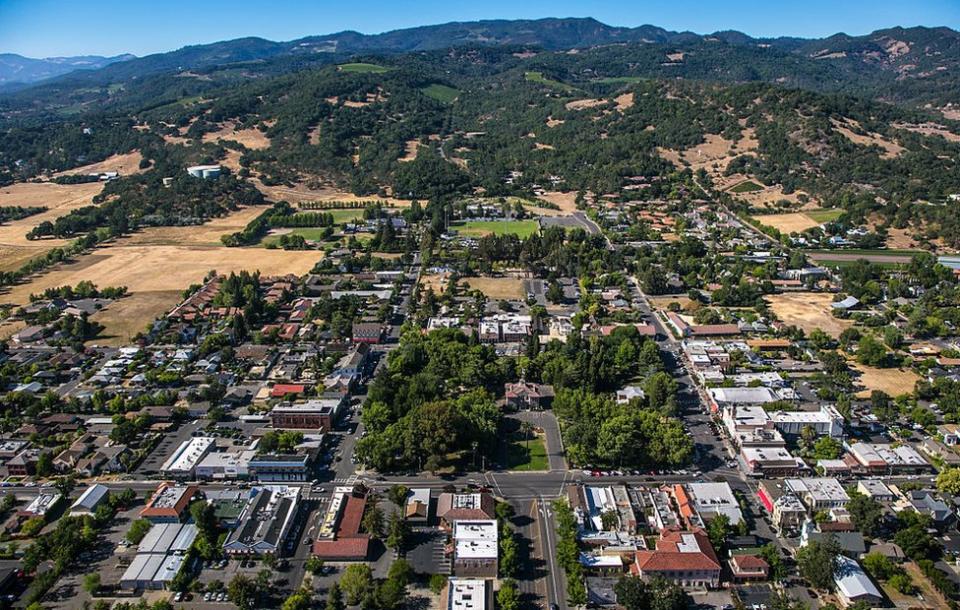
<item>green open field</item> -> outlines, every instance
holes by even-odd
[[[924,253],[924,250],[904,249],[848,249],[815,249],[807,250],[806,253],[822,258],[827,258],[831,255],[851,255],[874,256],[911,256]]]
[[[824,223],[833,221],[840,217],[844,212],[844,210],[835,208],[828,209],[809,210],[804,213],[813,220],[819,223]]]
[[[329,213],[333,216],[334,224],[340,224],[352,221],[363,217],[363,209],[359,208],[354,209],[337,209],[323,210],[324,213]]]
[[[339,65],[338,69],[343,72],[358,73],[383,73],[391,70],[389,68],[375,64],[358,62],[356,63],[348,63]]]
[[[817,260],[818,264],[823,267],[834,269],[841,269],[853,266],[857,262],[850,260]],[[905,263],[891,262],[882,262],[870,261],[873,266],[889,270],[893,270],[899,268],[905,268],[907,264]]]
[[[754,182],[747,180],[736,185],[729,190],[729,192],[736,193],[741,193],[756,192],[764,189],[763,187]]]
[[[308,241],[322,241],[325,228],[321,227],[304,227],[302,228],[293,228],[289,230],[288,235],[301,235]],[[280,236],[278,235],[269,235],[262,240],[260,245],[265,247],[266,245],[279,242]]]
[[[572,92],[576,90],[574,87],[558,81],[547,78],[542,72],[536,71],[525,72],[525,78],[527,81],[545,85],[560,89],[566,92]]]
[[[520,439],[518,435],[511,439],[506,449],[506,460],[505,469],[515,471],[542,471],[549,470],[549,465],[546,447],[543,439],[539,436],[531,438],[527,441]]]
[[[421,89],[425,95],[443,103],[452,103],[459,96],[460,92],[458,89],[444,85],[435,83]]]
[[[539,224],[534,220],[520,220],[518,221],[471,221],[454,224],[454,227],[460,235],[475,237],[479,237],[491,234],[499,235],[514,234],[522,238],[526,238],[539,232]]]
[[[620,76],[618,77],[608,77],[595,80],[594,82],[605,84],[631,84],[641,82],[647,80],[642,77]]]

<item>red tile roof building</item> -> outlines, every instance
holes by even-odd
[[[635,562],[631,567],[631,572],[643,578],[660,577],[685,587],[701,589],[719,586],[721,564],[704,530],[698,528],[690,531],[668,529],[662,531],[655,550],[647,550],[637,551]]]

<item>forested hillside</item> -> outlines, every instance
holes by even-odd
[[[890,97],[902,86],[904,99],[956,95],[956,89],[944,89],[956,71],[938,69],[958,56],[953,30],[889,30],[871,39],[840,37],[817,42],[782,39],[761,45],[730,32],[710,37],[659,35],[665,41],[602,45],[572,53],[517,46],[470,46],[401,54],[359,56],[333,64],[336,53],[290,56],[273,46],[274,60],[234,62],[261,56],[269,45],[257,40],[233,41],[227,64],[187,73],[164,73],[127,84],[69,89],[69,78],[3,98],[5,110],[0,137],[0,181],[28,179],[135,150],[143,153],[145,174],[114,187],[132,220],[167,218],[172,210],[166,203],[154,204],[143,194],[187,163],[222,162],[237,179],[225,192],[234,192],[249,180],[261,186],[333,183],[358,195],[385,195],[439,202],[464,194],[529,195],[544,187],[621,200],[662,198],[710,187],[722,192],[736,180],[748,179],[777,193],[754,207],[781,207],[810,201],[849,209],[854,220],[876,215],[899,226],[923,225],[952,243],[960,240],[958,223],[942,204],[960,190],[960,118],[950,106],[895,104],[870,97]],[[557,44],[588,38],[583,21],[565,25],[552,21]],[[506,21],[485,24],[507,42],[517,41]],[[79,223],[66,222],[46,234],[71,234]],[[79,226],[107,222],[103,213],[83,219]],[[210,49],[190,48],[189,57],[209,59]],[[218,212],[208,206],[187,216],[207,217]],[[58,93],[58,103],[45,105],[45,94]],[[30,109],[20,107],[28,95],[35,95]],[[106,70],[131,69],[127,61]],[[603,30],[608,37],[628,34]]]

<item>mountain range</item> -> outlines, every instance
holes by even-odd
[[[125,54],[108,57],[91,55],[68,57],[54,57],[39,59],[30,58],[10,53],[0,53],[0,85],[7,85],[13,83],[28,84],[69,73],[78,70],[94,70],[115,63],[134,59],[135,55]]]

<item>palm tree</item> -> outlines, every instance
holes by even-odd
[[[529,449],[529,443],[530,437],[533,431],[533,426],[530,422],[526,421],[522,421],[520,424],[520,430],[525,440],[525,444],[527,449]]]

